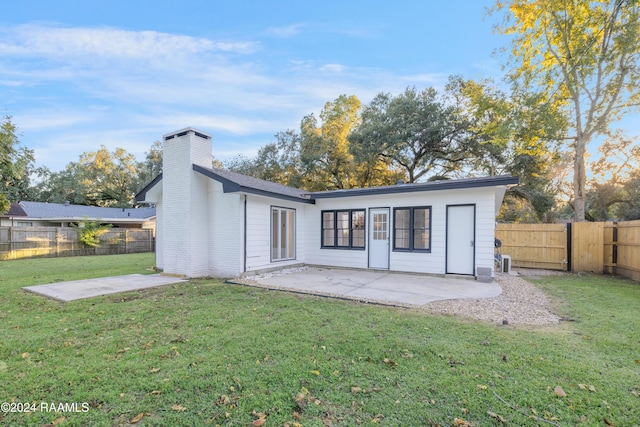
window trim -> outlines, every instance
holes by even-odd
[[[270,263],[278,262],[296,260],[297,258],[297,214],[295,208],[271,205],[269,211],[270,235],[269,239],[270,241]],[[291,240],[293,247],[293,256],[285,258],[274,258],[273,253],[273,235],[274,229],[273,218],[273,214],[275,210],[282,212],[293,212],[293,222],[292,229],[293,235]],[[281,212],[277,215],[281,218]],[[279,248],[280,251],[283,248]]]
[[[366,208],[359,208],[357,209],[342,209],[322,210],[320,215],[321,227],[321,249],[357,250],[366,250],[367,230]],[[348,213],[348,217],[349,223],[348,227],[349,233],[349,240],[348,245],[338,246],[338,213],[342,213],[344,212]],[[361,212],[364,226],[362,229],[363,233],[363,246],[353,246],[353,212]],[[333,218],[333,228],[324,228],[324,218],[326,213],[332,214]],[[333,245],[325,245],[325,230],[333,230]]]
[[[412,206],[408,207],[393,207],[393,245],[392,247],[394,252],[414,252],[431,253],[432,243],[432,206]],[[429,211],[429,218],[428,229],[429,233],[428,242],[428,248],[414,248],[415,243],[414,238],[415,235],[414,222],[415,209],[424,209]],[[396,236],[397,232],[396,219],[396,210],[409,210],[409,248],[400,248],[396,247]]]

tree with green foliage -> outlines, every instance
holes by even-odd
[[[360,100],[355,96],[342,95],[332,102],[327,102],[320,114],[320,124],[314,114],[307,115],[303,119],[300,126],[301,131],[300,150],[301,161],[305,170],[305,187],[310,190],[323,190],[352,188],[355,183],[355,165],[353,157],[349,151],[349,142],[347,138],[351,131],[359,125],[361,104]]]
[[[162,172],[163,162],[163,146],[161,141],[154,141],[149,150],[150,151],[145,152],[145,158],[142,162],[138,162],[136,166],[137,173],[136,177],[135,192],[137,192],[143,188]]]
[[[225,166],[232,171],[262,179],[298,188],[302,188],[302,183],[303,171],[300,156],[300,134],[292,130],[276,133],[276,142],[267,144],[259,149],[257,154],[253,159],[246,156],[239,155],[227,162]]]
[[[139,190],[140,180],[138,173],[138,164],[134,156],[122,148],[118,148],[111,152],[103,145],[98,151],[81,153],[77,162],[70,162],[61,172],[52,172],[45,168],[39,170],[40,181],[33,190],[34,198],[39,201],[61,203],[68,201],[73,204],[109,207],[126,207],[131,206],[135,193]]]
[[[523,212],[519,221],[536,222],[549,220],[548,214],[554,206],[555,192],[551,186],[553,165],[559,160],[558,148],[566,127],[566,119],[562,111],[547,103],[541,101],[539,94],[514,91],[508,95],[495,87],[491,81],[476,82],[459,78],[450,79],[449,89],[456,97],[460,115],[466,115],[469,126],[467,147],[470,153],[469,160],[470,170],[485,175],[509,174],[520,178],[520,185],[509,190],[507,198],[519,198],[523,201],[510,203],[516,213]],[[532,207],[531,211],[522,208],[523,204]]]
[[[77,232],[79,241],[85,245],[94,248],[100,246],[100,238],[111,228],[111,224],[103,224],[99,221],[86,219],[78,224],[72,224],[72,226]]]
[[[233,171],[309,191],[317,191],[347,188],[357,188],[392,184],[399,178],[404,178],[403,172],[393,168],[387,160],[376,157],[355,160],[351,153],[348,135],[355,129],[359,122],[360,101],[354,96],[342,95],[335,100],[326,103],[320,114],[320,121],[311,113],[302,119],[299,132],[289,130],[276,134],[276,142],[261,147],[255,157],[238,156],[226,163],[226,167]]]
[[[33,151],[21,146],[16,133],[17,129],[9,116],[5,116],[0,126],[0,214],[8,211],[10,204],[27,198],[30,181],[30,175],[33,169],[34,159]]]
[[[414,88],[407,88],[404,93],[395,97],[385,93],[378,94],[363,110],[360,125],[350,134],[351,151],[355,156],[357,161],[369,161],[376,158],[386,160],[404,172],[411,183],[431,177],[445,176],[456,171],[461,171],[468,154],[465,144],[467,125],[460,122],[456,108],[439,95],[435,89],[429,88],[419,92]]]
[[[637,192],[634,188],[640,167],[640,147],[634,139],[626,137],[623,133],[619,132],[605,140],[598,149],[601,156],[590,164],[593,175],[588,181],[588,188],[586,202],[586,219],[593,221],[605,221],[610,219],[634,217],[633,211],[640,211],[637,198]]]
[[[576,221],[585,221],[587,144],[596,137],[607,134],[612,124],[631,111],[637,111],[640,100],[640,7],[638,0],[498,0],[492,13],[505,12],[504,24],[497,26],[497,32],[512,37],[509,65],[511,69],[509,75],[512,81],[525,88],[539,91],[543,101],[565,108],[569,116],[573,133],[567,137],[573,154],[573,196],[574,216]]]

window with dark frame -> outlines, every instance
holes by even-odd
[[[406,251],[431,252],[431,237],[430,233],[431,219],[431,207],[404,207],[402,208],[394,208],[394,243],[393,247],[394,251]]]
[[[365,209],[348,210],[322,211],[322,236],[321,247],[326,248],[349,249],[365,249]]]

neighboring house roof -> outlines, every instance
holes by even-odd
[[[1,216],[10,217],[20,217],[18,216],[26,217],[27,215],[23,208],[17,203],[11,203],[10,208],[8,212]]]
[[[37,202],[22,201],[18,204],[14,204],[7,215],[36,219],[51,220],[71,220],[87,218],[94,219],[127,221],[144,220],[148,220],[156,216],[155,208],[151,207],[134,209],[122,208],[108,208],[92,206]],[[16,213],[22,211],[23,215],[16,214],[10,215],[14,208]]]
[[[346,197],[428,191],[514,185],[519,184],[519,178],[511,176],[499,176],[450,180],[433,181],[421,183],[403,184],[396,185],[316,192],[309,192],[233,172],[227,170],[202,167],[194,164],[193,170],[222,183],[224,192],[245,192],[305,203],[315,203],[315,199]],[[162,175],[160,174],[148,185],[136,195],[136,201],[144,201],[148,191],[161,181]]]

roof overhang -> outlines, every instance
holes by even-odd
[[[289,196],[289,195],[277,193],[242,185],[217,174],[213,170],[193,164],[193,170],[219,182],[222,184],[224,193],[230,193],[239,192],[259,195],[274,198],[308,204],[314,204],[316,201],[302,197]]]
[[[162,180],[162,173],[158,174],[154,179],[135,195],[135,201],[138,202],[142,202],[146,201],[147,194]]]
[[[434,181],[425,183],[403,184],[392,186],[362,188],[356,189],[336,190],[324,192],[310,193],[311,199],[333,198],[393,194],[420,192],[437,191],[486,187],[506,187],[519,184],[519,178],[511,176],[493,176],[495,177],[476,178],[456,180],[450,180]]]

